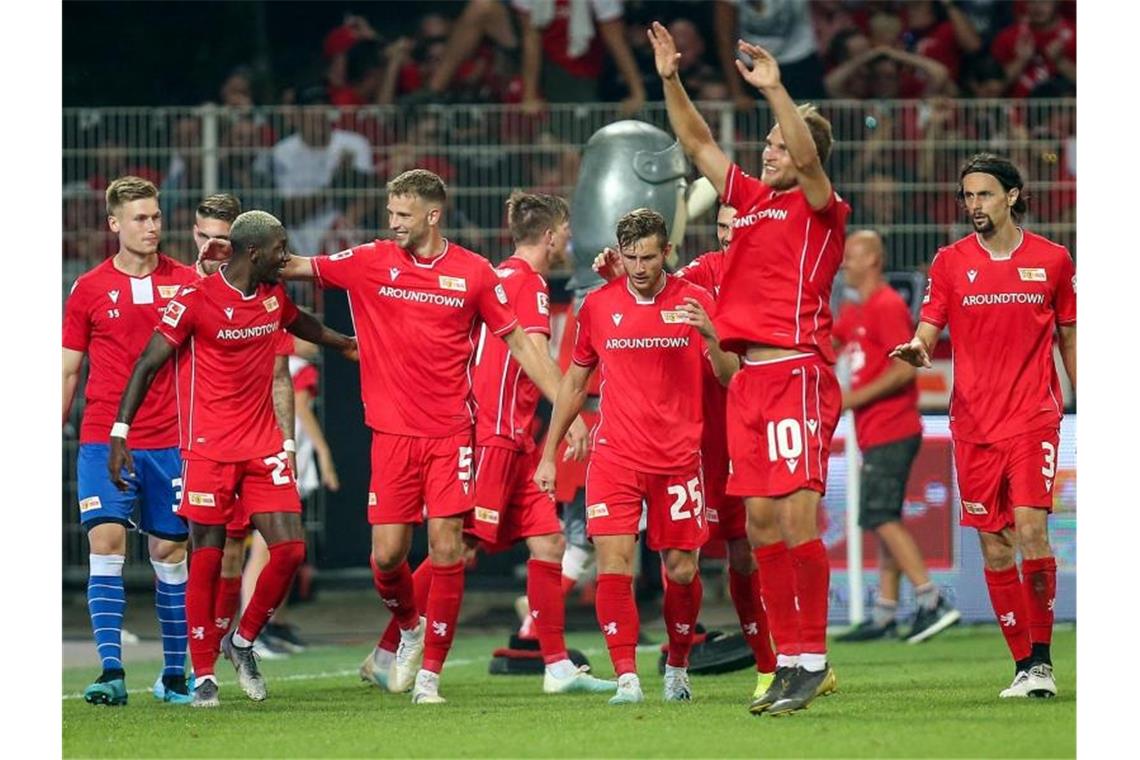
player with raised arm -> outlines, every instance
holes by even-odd
[[[242,690],[254,701],[266,699],[266,688],[252,651],[252,643],[286,592],[305,553],[299,498],[271,402],[275,341],[282,326],[305,339],[353,353],[355,341],[325,327],[314,318],[297,310],[278,280],[288,258],[286,232],[274,216],[257,210],[239,215],[229,231],[234,255],[217,273],[182,289],[166,307],[156,331],[135,365],[112,426],[108,472],[121,490],[136,467],[126,443],[129,428],[155,379],[181,345],[189,346],[175,362],[190,361],[190,392],[180,398],[183,493],[177,513],[189,522],[193,548],[187,599],[191,657],[196,676],[194,707],[218,706],[218,687],[214,673],[215,649],[210,635],[226,530],[237,500],[270,546],[270,559],[235,632],[222,639],[222,650],[235,667]]]
[[[974,233],[938,251],[932,263],[919,325],[911,341],[897,346],[890,354],[918,367],[928,367],[941,329],[948,326],[954,348],[950,419],[961,504],[960,523],[978,530],[990,600],[1016,666],[1012,685],[1000,693],[1001,698],[1052,697],[1056,695],[1050,650],[1056,586],[1056,562],[1049,543],[1047,518],[1052,508],[1060,425],[1063,415],[1062,394],[1053,356],[1054,335],[1058,337],[1062,362],[1075,392],[1076,384],[1076,279],[1074,263],[1067,249],[1017,225],[1027,208],[1021,174],[1011,160],[981,152],[968,160],[961,169],[958,196],[973,224]],[[1015,560],[1021,551],[1021,575]]]
[[[731,470],[726,491],[746,498],[749,537],[760,573],[761,592],[777,649],[777,670],[772,686],[749,706],[752,713],[779,715],[805,708],[816,696],[834,691],[837,682],[825,655],[830,569],[818,528],[817,511],[825,488],[831,439],[840,413],[841,393],[835,376],[829,305],[832,284],[841,262],[849,205],[836,194],[823,167],[832,146],[831,124],[810,105],[796,106],[781,83],[778,64],[766,50],[740,40],[738,50],[753,61],[752,68],[737,60],[739,74],[765,96],[777,122],[767,135],[760,179],[752,178],[726,157],[686,93],[678,75],[679,54],[668,31],[655,21],[648,33],[663,86],[670,123],[683,148],[726,203],[738,210],[718,300],[716,328],[724,348],[743,356],[743,367],[729,387],[727,413]]]
[[[659,213],[642,207],[619,219],[616,234],[626,275],[587,295],[580,309],[572,364],[561,382],[541,463],[534,478],[543,491],[554,491],[557,442],[583,406],[590,374],[598,368],[602,376],[598,423],[591,435],[592,445],[586,485],[588,533],[597,550],[596,614],[618,678],[618,689],[610,705],[644,701],[635,661],[639,621],[632,591],[632,571],[643,501],[648,505],[647,547],[660,553],[667,579],[663,609],[669,641],[663,696],[668,701],[691,701],[687,666],[702,595],[696,555],[708,537],[700,459],[702,412],[699,391],[706,354],[725,383],[736,368],[736,359],[721,352],[709,316],[715,310],[709,292],[663,271],[670,248],[665,220]]]
[[[726,492],[729,464],[726,424],[727,392],[710,365],[706,363],[702,383],[703,419],[701,453],[707,521],[709,526],[709,543],[724,542],[727,550],[729,569],[729,591],[746,642],[752,650],[757,669],[757,681],[752,698],[759,698],[772,684],[776,664],[767,617],[760,599],[760,579],[746,531],[746,515],[743,500]],[[720,291],[726,253],[732,238],[735,209],[722,203],[716,216],[716,231],[719,249],[701,254],[675,274],[704,288],[716,298]],[[620,259],[610,248],[598,258],[598,272],[607,280],[625,274]]]
[[[447,195],[443,180],[428,170],[412,169],[389,181],[387,207],[395,240],[379,240],[327,256],[291,259],[286,277],[315,278],[320,287],[346,289],[361,348],[361,383],[366,423],[373,432],[368,518],[372,528],[372,559],[375,587],[401,628],[400,640],[386,683],[393,693],[410,690],[415,704],[441,703],[438,677],[452,642],[464,589],[463,522],[472,505],[474,410],[470,403],[472,365],[481,324],[493,335],[506,341],[512,355],[547,398],[554,399],[558,385],[558,372],[520,326],[510,309],[506,292],[487,259],[442,237],[439,227]],[[416,603],[408,558],[414,526],[422,522],[426,504],[431,581],[424,610]],[[585,442],[584,435],[573,440],[575,453],[584,454]]]
[[[156,577],[156,606],[162,634],[164,666],[159,681],[163,701],[189,703],[185,672],[186,632],[186,523],[171,511],[178,501],[181,467],[173,372],[167,367],[155,377],[153,391],[141,408],[130,440],[137,453],[137,473],[120,492],[107,476],[108,439],[118,398],[128,382],[129,368],[152,335],[165,305],[182,287],[198,278],[194,270],[158,252],[163,223],[157,187],[142,178],[128,176],[115,179],[106,190],[108,225],[119,236],[119,252],[77,279],[65,304],[63,331],[63,419],[66,423],[85,355],[90,357],[77,467],[80,521],[88,533],[90,560],[88,603],[94,637],[104,671],[83,693],[89,704],[125,705],[128,699],[121,649],[121,633],[126,604],[122,573],[126,557],[127,530],[137,527],[132,519],[136,502],[140,508],[139,530],[148,535],[148,549]]]

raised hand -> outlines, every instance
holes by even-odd
[[[625,275],[625,268],[620,256],[611,248],[607,247],[595,257],[592,267],[595,272],[604,280],[611,281]]]
[[[676,49],[675,43],[671,35],[665,27],[655,20],[646,32],[653,48],[657,72],[662,79],[672,79],[677,75],[680,56]]]
[[[892,358],[898,358],[918,368],[931,368],[932,364],[928,353],[924,343],[917,336],[907,343],[900,344],[893,349],[889,355]]]
[[[738,40],[738,50],[753,59],[753,65],[750,70],[739,58],[735,60],[735,64],[743,79],[758,89],[763,90],[774,88],[780,84],[780,73],[778,64],[773,56],[762,47],[744,41]]]

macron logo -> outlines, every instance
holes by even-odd
[[[977,270],[973,269],[967,270],[967,276],[970,282],[973,283],[978,275]]]
[[[623,318],[623,314],[619,313],[612,314],[612,319],[615,326],[619,326]]]
[[[400,273],[399,267],[391,267],[389,271],[390,277],[393,282],[396,281]]]
[[[113,290],[108,292],[108,294],[113,303],[117,303],[119,297],[120,291],[118,290]]]

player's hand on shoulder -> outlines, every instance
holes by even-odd
[[[112,483],[121,491],[127,491],[130,486],[125,477],[136,478],[132,454],[127,447],[125,439],[113,436],[109,440],[109,449],[108,470]],[[124,469],[127,473],[124,478]]]
[[[579,415],[573,421],[565,437],[567,444],[563,460],[585,461],[588,449],[589,428]]]
[[[555,488],[556,475],[557,469],[554,461],[543,458],[536,469],[533,479],[540,490],[546,493],[553,493]]]
[[[925,346],[919,338],[915,337],[909,342],[897,346],[888,354],[892,358],[898,358],[918,368],[931,368],[932,364]]]
[[[232,246],[228,240],[220,238],[212,238],[207,240],[200,246],[196,267],[200,273],[206,276],[213,274],[232,256]]]
[[[594,271],[603,279],[607,281],[611,281],[625,275],[625,271],[624,266],[618,253],[611,248],[607,247],[600,253],[595,258],[592,266]]]
[[[692,297],[685,297],[685,303],[680,305],[679,310],[685,313],[685,319],[686,323],[696,328],[703,337],[709,340],[716,340],[717,336],[712,322],[708,314],[698,300]]]

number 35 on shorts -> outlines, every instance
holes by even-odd
[[[673,500],[670,507],[670,520],[677,521],[691,519],[695,519],[699,527],[702,520],[703,502],[702,485],[699,477],[694,477],[685,484],[676,484],[668,486],[667,492]]]

